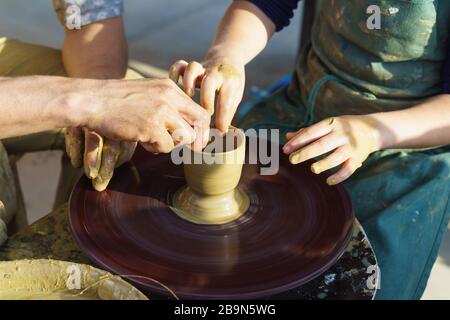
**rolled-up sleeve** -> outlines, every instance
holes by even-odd
[[[73,19],[74,15],[78,15],[80,26],[91,24],[95,22],[123,15],[124,7],[123,0],[53,0],[53,5],[59,20],[63,25],[67,26],[69,20]]]
[[[255,5],[269,17],[276,26],[276,31],[279,31],[290,24],[290,20],[293,16],[293,12],[297,7],[300,0],[247,0]]]

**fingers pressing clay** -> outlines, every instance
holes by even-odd
[[[92,179],[96,178],[98,174],[100,168],[102,155],[103,143],[103,138],[97,133],[86,128],[83,128],[85,139],[84,165],[85,175]]]
[[[191,128],[183,127],[191,133],[193,138],[194,139],[190,142],[195,141],[195,149],[201,148],[205,147],[209,139],[209,133],[210,121],[211,119],[207,111],[197,104],[191,100],[187,101],[185,105],[179,105],[178,112],[183,116],[184,120],[180,118],[180,120],[189,124]],[[194,131],[191,131],[192,127]]]
[[[188,64],[187,62],[183,60],[179,60],[172,65],[169,70],[169,78],[176,83],[178,83],[180,76],[183,75]]]
[[[227,132],[233,118],[237,105],[241,99],[236,99],[237,84],[233,82],[226,82],[220,89],[218,97],[217,106],[216,128],[223,132]]]
[[[201,84],[200,95],[200,104],[208,111],[210,115],[214,115],[214,110],[216,94],[217,91],[220,87],[220,83],[218,77],[213,74],[207,74],[203,79]]]
[[[192,146],[194,150],[202,150],[207,144],[209,140],[209,129],[210,131],[209,125],[209,121],[207,124],[199,125],[194,125],[194,129],[196,138]]]
[[[189,97],[194,97],[195,93],[196,84],[200,78],[204,76],[205,70],[201,64],[197,62],[194,61],[190,63],[187,66],[183,75],[183,84],[184,90]]]
[[[81,127],[71,127],[65,129],[65,144],[66,152],[71,162],[72,166],[76,168],[80,168],[83,164],[83,152],[84,148],[83,143],[83,131]]]
[[[202,107],[188,98],[184,102],[184,104],[180,104],[176,106],[176,110],[180,113],[187,122],[193,126],[196,124],[207,125],[209,126],[210,118],[209,114]]]
[[[113,175],[114,169],[118,160],[121,151],[120,148],[120,142],[112,140],[105,138],[103,146],[101,160],[101,164],[97,175],[92,181],[94,189],[101,191],[105,190],[107,186]]]

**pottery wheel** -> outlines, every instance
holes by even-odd
[[[189,222],[177,216],[170,208],[174,193],[184,185],[183,167],[172,163],[169,155],[153,155],[138,148],[132,161],[118,168],[108,188],[103,192],[95,192],[87,178],[82,177],[72,192],[69,211],[70,222],[74,237],[87,255],[102,267],[119,275],[141,288],[161,294],[168,294],[154,279],[172,289],[179,298],[260,298],[273,295],[299,286],[319,275],[335,263],[343,252],[351,236],[354,217],[350,199],[343,187],[326,185],[324,176],[311,173],[308,164],[293,166],[280,151],[280,169],[276,175],[264,176],[259,174],[259,165],[245,165],[239,187],[250,196],[250,206],[246,213],[235,221],[221,225],[200,225]]]

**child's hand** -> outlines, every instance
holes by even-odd
[[[245,81],[245,70],[244,66],[236,63],[230,63],[214,59],[201,63],[194,61],[188,63],[182,60],[178,61],[171,66],[170,71],[170,77],[173,81],[178,82],[179,77],[183,76],[183,83],[184,91],[191,97],[195,96],[195,87],[200,87],[200,105],[204,107],[211,115],[216,111],[216,117],[215,124],[216,128],[223,132],[227,132],[237,108],[243,96]],[[215,111],[215,105],[217,110]]]
[[[362,164],[372,152],[380,150],[381,146],[381,134],[376,125],[376,122],[368,116],[344,116],[326,119],[309,127],[303,128],[296,132],[287,133],[285,137],[289,140],[282,149],[285,153],[290,155],[289,159],[292,164],[297,164],[316,157],[329,153],[326,157],[318,161],[311,165],[311,171],[318,174],[342,164],[338,171],[327,179],[328,185],[335,185],[345,180],[353,174]]]

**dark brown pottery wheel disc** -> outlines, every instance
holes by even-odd
[[[75,239],[90,258],[104,268],[122,276],[139,287],[161,294],[168,292],[151,279],[155,279],[174,291],[178,297],[212,299],[225,298],[238,299],[267,297],[297,287],[319,275],[335,263],[343,252],[351,236],[354,216],[350,198],[342,186],[327,186],[324,176],[310,173],[309,164],[292,166],[280,151],[280,169],[277,175],[263,176],[259,174],[259,165],[244,165],[240,187],[248,193],[251,202],[248,211],[235,221],[222,225],[199,225],[181,219],[169,208],[173,194],[185,184],[182,165],[173,165],[169,155],[153,155],[138,148],[131,163],[117,169],[108,189],[100,193],[93,190],[90,180],[84,177],[76,184],[71,197],[69,210],[70,222]]]

